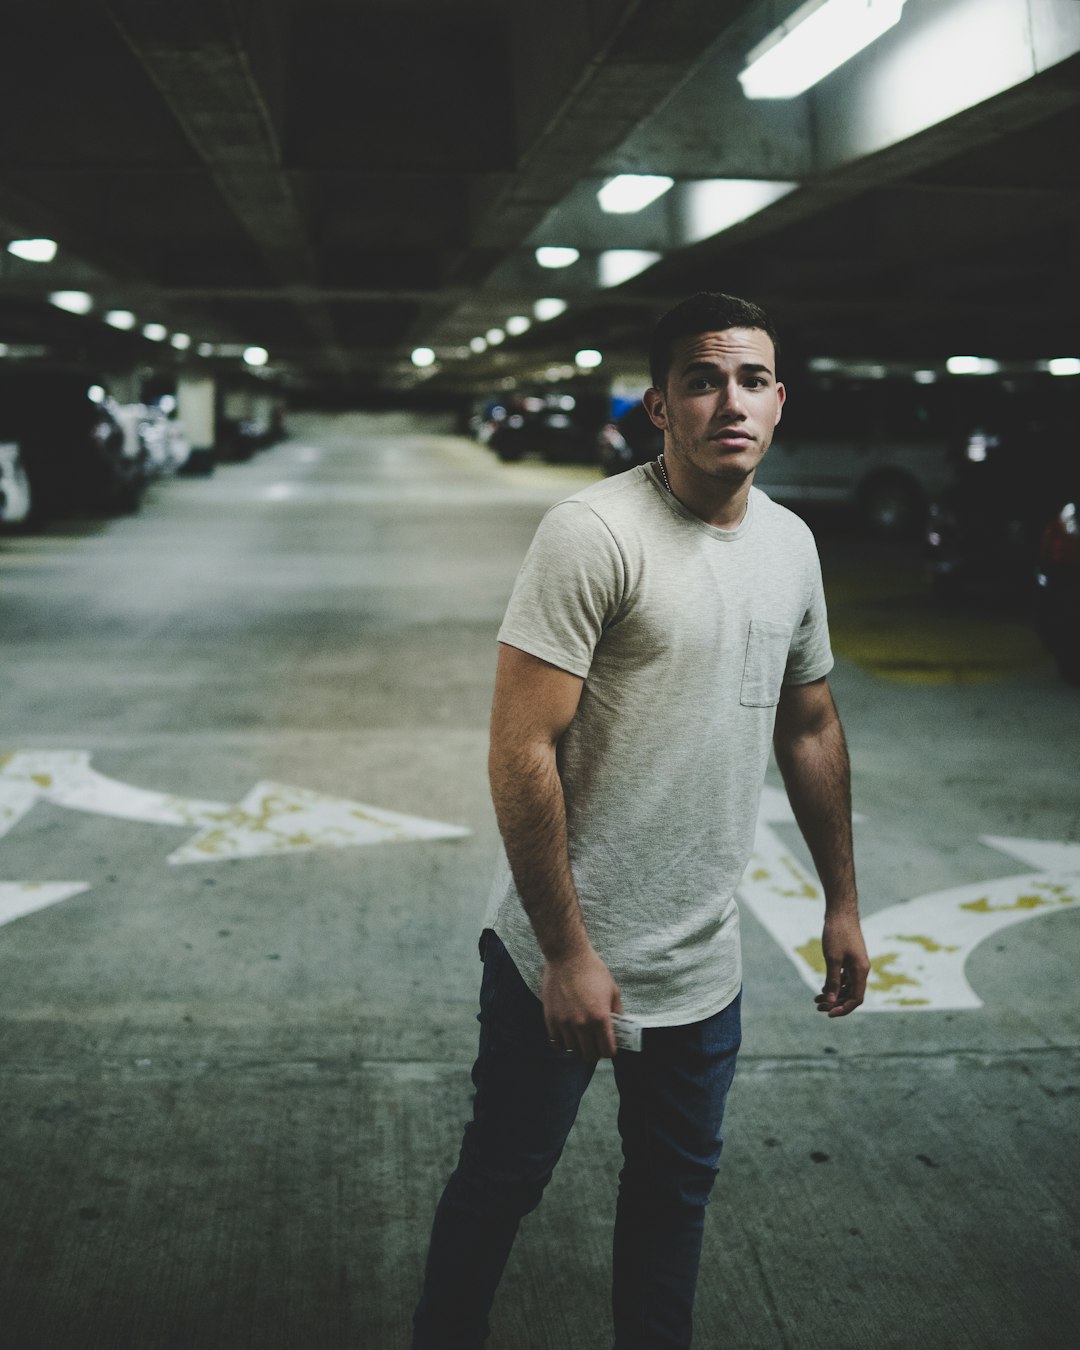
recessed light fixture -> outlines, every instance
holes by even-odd
[[[128,331],[135,327],[137,320],[135,314],[130,311],[120,310],[109,310],[104,316],[105,323],[119,330]]]
[[[44,238],[13,240],[6,246],[9,253],[26,261],[41,263],[47,263],[52,261],[56,254],[58,245],[55,240]]]
[[[937,373],[931,369],[923,369],[914,371],[913,378],[916,383],[924,385],[932,384],[937,381]]]
[[[547,321],[558,317],[567,310],[567,301],[552,297],[538,299],[534,304],[533,311],[538,321]]]
[[[583,369],[594,369],[602,363],[603,357],[600,351],[593,349],[584,349],[577,352],[574,359],[577,366]]]
[[[171,336],[170,343],[173,348],[180,351],[187,350],[191,344],[191,339],[189,335],[178,331]]]
[[[245,349],[243,353],[243,360],[249,365],[259,367],[264,366],[268,363],[269,355],[267,349],[257,346],[250,346]]]
[[[413,365],[419,368],[428,368],[435,364],[436,354],[430,347],[418,347],[412,351],[410,358]]]
[[[946,361],[946,368],[950,374],[959,375],[988,375],[998,373],[1001,365],[996,360],[972,356],[953,356]]]
[[[489,345],[494,346],[500,345],[505,341],[506,335],[505,331],[496,327],[494,327],[486,331],[486,340]]]
[[[535,259],[539,266],[549,269],[559,269],[568,267],[577,262],[580,256],[579,250],[573,247],[551,246],[540,246],[535,251]]]
[[[896,25],[901,16],[904,0],[808,0],[748,54],[746,67],[738,77],[746,97],[752,99],[791,99],[806,91]]]
[[[508,335],[513,336],[519,336],[526,332],[531,326],[531,321],[527,316],[519,315],[510,316],[506,321],[505,328]]]
[[[89,313],[93,306],[93,299],[88,293],[80,291],[65,290],[53,292],[49,295],[49,302],[56,307],[71,313],[82,315]]]
[[[469,347],[472,352],[476,354],[483,353],[487,348],[488,344],[485,338],[478,336],[470,340]]]
[[[1054,376],[1075,376],[1080,375],[1080,358],[1072,357],[1051,358],[1047,363],[1047,371]]]
[[[674,179],[663,175],[620,174],[607,181],[598,191],[597,198],[603,212],[614,214],[629,214],[639,212],[673,187]]]
[[[149,323],[144,326],[142,331],[144,336],[149,340],[157,342],[164,341],[168,335],[168,331],[166,327],[158,323]]]
[[[602,252],[598,258],[599,284],[604,288],[616,286],[646,270],[661,258],[661,254],[653,251],[630,249],[615,249]]]

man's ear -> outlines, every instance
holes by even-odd
[[[650,387],[645,392],[642,398],[642,402],[650,419],[655,426],[663,430],[667,430],[668,426],[664,393],[656,387]]]
[[[785,386],[781,383],[777,383],[777,394],[778,402],[776,419],[774,426],[780,422],[783,406],[786,400],[786,391]]]

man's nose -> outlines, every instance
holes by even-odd
[[[735,380],[725,382],[720,386],[721,396],[719,403],[720,409],[727,418],[744,418],[746,414],[742,398],[742,386]]]

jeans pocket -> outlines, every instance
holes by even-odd
[[[749,628],[739,703],[748,707],[772,707],[778,703],[786,667],[792,634],[789,626],[775,621],[751,619]]]

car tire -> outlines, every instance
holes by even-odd
[[[870,479],[861,488],[858,501],[860,518],[874,536],[881,538],[909,538],[922,523],[925,515],[926,503],[923,493],[913,480],[900,473],[881,473]]]

